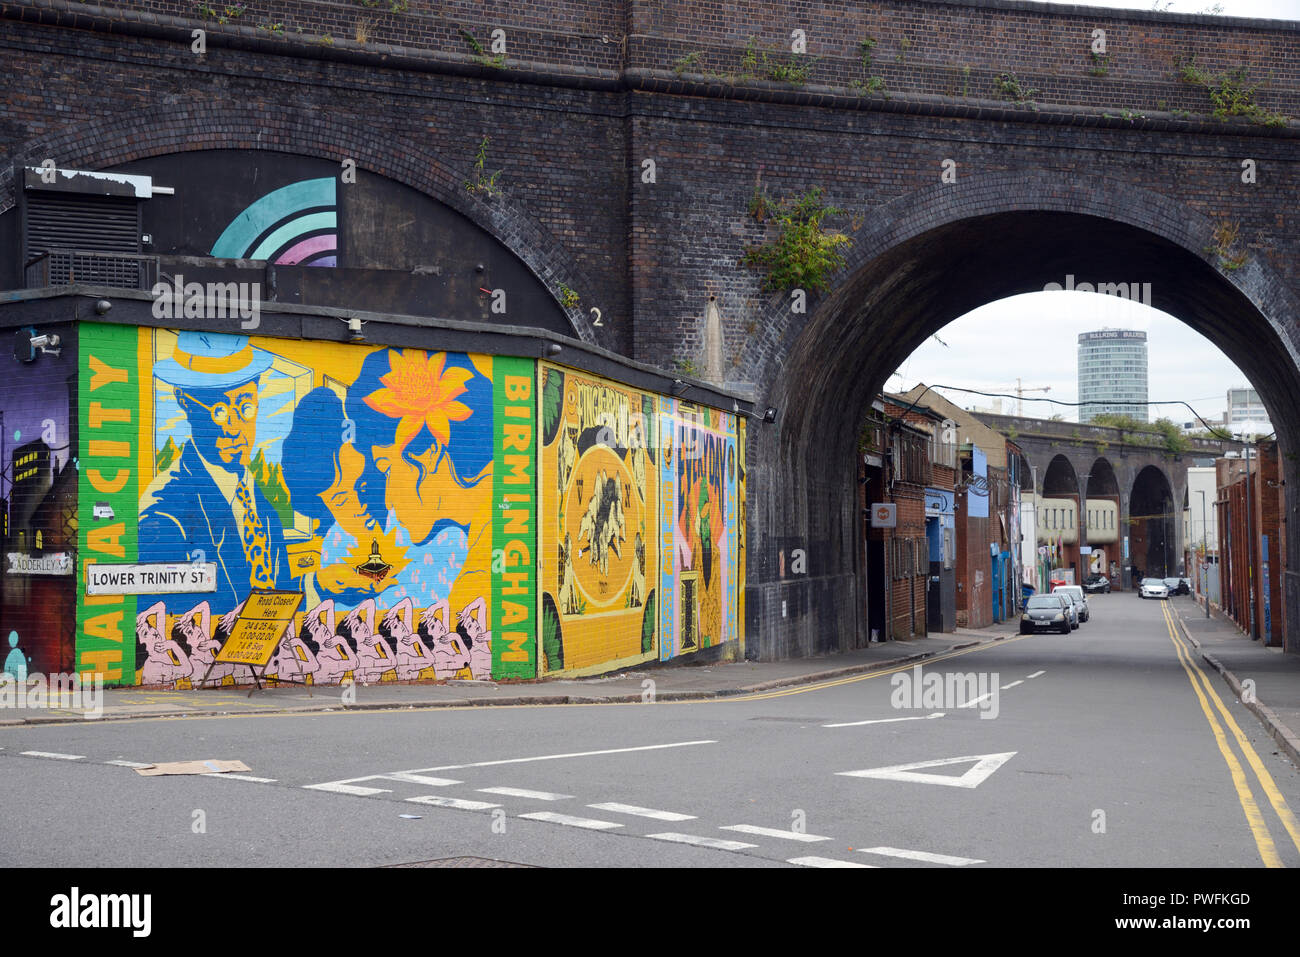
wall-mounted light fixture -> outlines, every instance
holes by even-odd
[[[355,343],[366,342],[365,337],[362,331],[362,327],[364,323],[360,318],[355,317],[345,318],[349,331],[349,341]]]

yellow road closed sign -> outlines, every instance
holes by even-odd
[[[292,626],[294,616],[303,598],[301,592],[273,591],[259,591],[251,594],[244,604],[228,638],[214,660],[220,662],[264,667],[268,664],[285,633]]]

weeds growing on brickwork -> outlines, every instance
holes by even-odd
[[[844,265],[843,250],[852,246],[852,240],[844,234],[826,229],[822,222],[828,217],[842,214],[844,210],[822,203],[822,189],[814,186],[798,198],[775,201],[763,196],[757,206],[766,214],[770,213],[778,234],[766,244],[746,249],[743,261],[748,267],[765,271],[764,291],[796,289],[823,291],[829,287],[829,276]],[[755,201],[751,198],[750,209],[756,220]]]
[[[1253,123],[1276,127],[1285,127],[1290,120],[1287,116],[1267,110],[1254,100],[1261,83],[1250,84],[1249,71],[1243,66],[1221,74],[1213,74],[1196,66],[1194,57],[1178,57],[1173,61],[1177,76],[1184,82],[1206,89],[1214,108],[1211,115],[1223,122],[1232,117],[1242,117]]]
[[[1240,231],[1240,224],[1225,218],[1216,223],[1212,235],[1212,244],[1205,249],[1218,257],[1220,264],[1225,270],[1232,271],[1242,268],[1248,260],[1247,251],[1232,252],[1238,240]]]
[[[577,307],[581,301],[578,293],[564,283],[558,284],[558,290],[560,294],[560,301],[563,306],[568,309],[572,309]]]
[[[489,56],[480,42],[468,31],[463,28],[458,28],[458,31],[465,40],[474,54],[474,61],[484,66],[495,68],[503,68],[506,60],[505,54],[499,54],[495,56]]]
[[[488,176],[485,167],[489,137],[484,136],[479,146],[471,173],[471,177],[466,181],[465,185],[468,192],[475,195],[481,194],[491,198],[499,195],[501,191],[497,184],[501,169]]]
[[[994,79],[994,89],[1002,98],[1029,105],[1033,109],[1038,109],[1032,98],[1041,91],[1021,83],[1014,73],[1005,72],[997,75]]]

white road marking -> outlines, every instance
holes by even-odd
[[[533,812],[519,816],[524,819],[534,820],[594,830],[605,830],[624,827],[619,823],[585,818],[551,812]]]
[[[310,789],[359,796],[367,796],[385,793],[391,793],[391,789],[385,789],[366,787],[339,782],[329,782],[325,783],[302,786],[306,789]],[[359,780],[368,780],[367,777]]]
[[[211,772],[200,776],[208,776],[248,781],[259,783],[275,783],[277,779],[271,779],[234,773],[229,773]]]
[[[787,863],[809,867],[828,868],[872,868],[876,866],[862,863],[812,856],[787,859]]]
[[[916,762],[885,767],[841,772],[836,775],[919,783],[933,784],[974,789],[1018,752],[1005,752]],[[939,767],[974,762],[974,766],[960,776],[923,773],[917,769]]]
[[[81,755],[74,755],[62,753],[39,751],[32,750],[21,752],[22,755],[27,756],[39,757],[64,760],[80,760],[85,757]]]
[[[594,809],[626,814],[672,822],[677,821],[693,820],[696,816],[674,812],[664,811],[619,803],[609,802],[610,803],[591,804],[586,806]]]
[[[719,827],[720,829],[752,834],[758,836],[766,836],[809,843],[830,840],[832,838],[787,830],[784,830],[744,824]]]
[[[1007,690],[1023,683],[1023,679],[1017,680],[1009,684],[1001,686],[1001,690]]]
[[[973,859],[933,853],[888,847],[857,849],[863,853],[877,854],[905,859],[954,866],[961,866],[985,863],[983,860]]]
[[[135,769],[142,768],[146,768],[151,766],[150,764],[123,760],[111,760],[104,763],[108,765],[117,766]]]
[[[502,805],[490,803],[441,796],[427,795],[417,797],[407,798],[407,802],[465,810],[486,810],[500,807]]]
[[[481,793],[486,793],[530,799],[549,801],[555,801],[571,799],[573,795],[568,795],[510,787],[492,787],[476,789]]]
[[[877,719],[854,722],[825,724],[821,727],[829,728],[858,726],[906,721],[921,720],[926,720],[945,716],[944,712],[940,712],[922,716],[904,717],[885,719]]]
[[[993,692],[990,692],[970,700],[957,707],[966,708],[972,707],[993,696]]]
[[[422,769],[407,773],[418,773],[492,766],[579,757],[647,751],[718,743],[714,740],[698,740],[665,744],[558,754],[521,758],[498,760]]]
[[[1046,673],[1043,669],[1032,674],[1026,677],[1030,679],[1038,677]]]
[[[649,838],[666,841],[724,850],[741,850],[757,847],[754,844],[678,833],[660,833],[647,835]]]
[[[411,772],[395,772],[393,773],[373,776],[377,778],[437,787],[459,785],[461,781],[443,778],[430,777]]]

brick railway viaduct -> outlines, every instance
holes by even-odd
[[[233,165],[265,151],[339,164],[413,188],[448,209],[466,233],[485,234],[515,258],[542,294],[534,309],[591,343],[666,368],[704,368],[705,311],[713,296],[722,320],[723,360],[708,377],[776,418],[750,421],[747,628],[750,650],[766,658],[827,652],[863,641],[853,458],[859,422],[888,375],[926,337],[977,305],[1065,280],[1151,283],[1153,302],[1220,346],[1260,390],[1284,452],[1288,515],[1300,512],[1300,328],[1300,125],[1213,119],[1207,89],[1179,79],[1174,58],[1190,56],[1211,75],[1247,68],[1264,110],[1300,117],[1300,23],[1097,9],[1005,0],[815,0],[799,4],[712,0],[393,0],[250,0],[241,12],[185,0],[0,0],[0,289],[21,286],[14,168],[51,159],[65,169],[130,170],[193,151],[228,150]],[[740,259],[773,228],[746,212],[757,183],[773,197],[792,197],[816,185],[844,214],[832,222],[853,240],[844,267],[801,305],[787,290],[767,291]],[[500,195],[471,194],[464,186],[485,135]],[[1287,620],[1300,622],[1300,535],[1288,536]],[[484,320],[483,303],[470,297],[438,307],[443,318]],[[780,550],[805,549],[808,574],[781,577]],[[1033,361],[1032,343],[1007,343],[1009,361]],[[791,57],[794,30],[806,37],[807,57]],[[1105,58],[1091,55],[1095,30],[1105,31]],[[507,45],[499,60],[489,45],[495,29]],[[196,28],[206,29],[206,52],[193,52]]]

